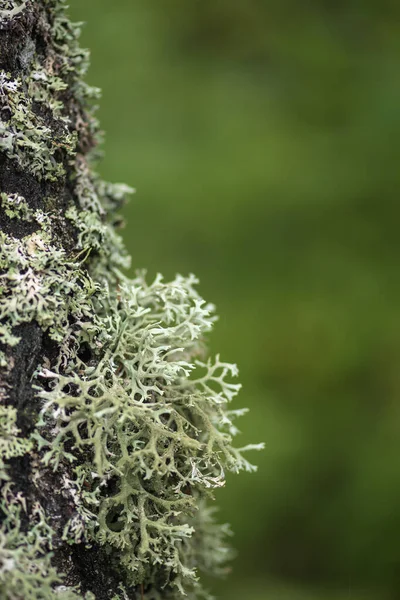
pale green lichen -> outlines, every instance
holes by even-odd
[[[33,103],[35,99],[27,94],[24,89],[22,77],[13,79],[9,73],[0,72],[0,104],[4,113],[9,117],[0,121],[0,150],[4,151],[10,158],[17,160],[21,168],[25,169],[40,180],[45,179],[53,182],[65,174],[65,168],[62,160],[56,156],[59,150],[64,150],[69,157],[73,157],[75,153],[76,139],[76,133],[68,131],[68,125],[65,118],[58,118],[58,122],[61,132],[57,133],[46,124],[46,119],[33,110]],[[43,94],[43,99],[48,97],[47,82],[40,80],[34,80],[38,89],[40,82]],[[28,85],[32,82],[32,78],[27,77]]]
[[[53,115],[60,118],[65,122],[69,121],[61,115],[64,107],[63,102],[57,99],[57,94],[53,94],[59,92],[66,90],[68,87],[67,83],[60,78],[53,74],[50,74],[48,70],[36,62],[33,66],[31,74],[27,82],[28,86],[28,95],[33,101],[44,103],[52,111]]]
[[[24,197],[17,194],[12,194],[0,193],[0,205],[6,216],[11,219],[17,218],[26,221],[30,221],[34,219],[34,213],[29,206],[26,201]]]
[[[21,492],[14,493],[11,474],[6,463],[9,459],[22,456],[31,451],[33,447],[33,440],[21,437],[20,432],[16,425],[17,410],[13,407],[0,405],[0,476],[1,490],[0,511],[3,517],[0,529],[0,597],[15,600],[39,599],[44,600],[77,600],[82,597],[71,588],[60,595],[56,590],[57,585],[62,583],[61,577],[51,565],[51,553],[53,532],[47,523],[45,514],[39,503],[33,505],[32,510],[28,513],[27,503]],[[28,521],[29,525],[26,532],[22,530],[22,521]]]
[[[208,503],[215,489],[225,484],[225,471],[254,470],[242,452],[262,447],[254,444],[238,450],[231,441],[238,431],[233,422],[245,410],[229,410],[229,404],[241,387],[230,379],[237,376],[237,367],[216,359],[206,359],[203,339],[215,323],[214,306],[205,303],[196,291],[197,278],[179,276],[165,284],[160,275],[150,284],[142,273],[130,280],[120,271],[129,265],[129,257],[113,225],[113,213],[131,188],[102,182],[88,163],[89,139],[97,129],[87,105],[98,93],[81,81],[88,64],[88,54],[77,46],[78,25],[73,27],[64,15],[62,2],[47,0],[42,4],[52,9],[50,54],[40,63],[28,43],[24,56],[25,80],[0,72],[0,100],[5,118],[0,124],[0,149],[9,159],[43,183],[68,179],[71,192],[60,215],[51,197],[42,198],[43,208],[34,209],[21,194],[4,192],[0,196],[2,212],[10,222],[28,223],[35,231],[18,237],[0,232],[0,341],[6,349],[19,345],[18,325],[35,322],[58,346],[58,357],[38,365],[33,379],[41,410],[36,427],[27,439],[19,437],[15,408],[0,404],[0,477],[4,482],[1,510],[4,516],[0,531],[0,591],[7,600],[47,600],[84,598],[77,589],[64,585],[63,576],[52,568],[52,543],[56,533],[51,529],[44,509],[38,504],[28,510],[21,494],[13,491],[7,460],[24,455],[33,456],[33,484],[40,482],[41,470],[50,467],[56,471],[64,493],[74,507],[63,528],[60,538],[69,544],[100,544],[110,552],[128,586],[141,586],[147,600],[209,597],[199,583],[199,571],[221,574],[229,554],[225,539],[230,529],[215,523]],[[27,4],[8,1],[0,19],[19,18]],[[68,225],[74,233],[67,252],[58,234]],[[0,359],[2,368],[12,369],[3,350]],[[120,592],[113,600],[129,598],[121,583]],[[68,86],[68,108],[63,94]],[[23,514],[29,528],[21,526]],[[6,398],[6,388],[0,398],[2,404]]]
[[[20,431],[16,425],[17,410],[13,407],[0,405],[0,480],[10,480],[10,476],[7,472],[7,468],[6,461],[11,458],[21,456],[28,452],[32,449],[32,444],[31,440],[19,436]]]
[[[26,502],[22,494],[13,494],[11,483],[3,485],[0,509],[6,516],[0,527],[0,597],[12,600],[94,600],[93,594],[80,595],[78,590],[62,585],[62,579],[60,575],[51,564],[51,541],[54,533],[46,522],[46,517],[40,504],[36,503],[29,514]],[[22,530],[22,523],[24,518],[28,520],[29,526],[27,533]]]
[[[56,341],[62,342],[71,335],[69,319],[72,315],[78,322],[90,318],[93,310],[90,299],[96,288],[95,284],[80,267],[81,263],[78,256],[76,261],[68,260],[65,251],[52,243],[50,235],[44,227],[20,240],[0,231],[0,268],[2,273],[0,277],[1,290],[0,301],[0,319],[4,324],[0,332],[0,342],[12,346],[19,342],[19,337],[13,334],[13,328],[21,323],[35,321],[45,330],[49,330],[50,337]],[[43,219],[49,218],[45,213]]]
[[[132,583],[151,582],[161,570],[164,585],[174,585],[183,593],[185,588],[196,583],[196,561],[189,561],[184,539],[193,536],[194,528],[189,524],[195,517],[198,499],[224,484],[224,470],[254,469],[231,444],[234,429],[231,418],[236,414],[227,412],[226,405],[239,390],[240,385],[228,382],[226,377],[237,374],[236,367],[218,360],[202,362],[195,358],[201,351],[201,336],[212,328],[213,307],[204,303],[195,290],[195,277],[177,279],[166,285],[159,277],[149,286],[142,276],[129,280],[120,275],[120,284],[114,293],[107,289],[95,310],[102,323],[93,339],[95,348],[101,348],[95,366],[89,368],[76,356],[62,373],[43,369],[40,375],[53,383],[50,390],[38,392],[45,402],[42,413],[46,422],[50,422],[52,434],[43,460],[58,469],[62,460],[79,460],[77,479],[83,479],[91,492],[81,489],[82,502],[93,515],[87,525],[94,539],[115,548],[123,565],[129,570]],[[112,480],[112,494],[103,493]],[[89,448],[91,460],[82,462]]]
[[[20,0],[22,1],[17,3],[13,0],[2,0],[0,11],[0,20],[6,21],[14,18],[21,14],[28,4],[29,0]]]

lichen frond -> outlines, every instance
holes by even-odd
[[[237,471],[250,465],[232,445],[232,430],[226,407],[240,389],[240,385],[229,382],[228,377],[237,375],[237,367],[216,359],[205,363],[194,358],[202,352],[201,337],[210,330],[214,321],[213,306],[205,303],[194,288],[196,280],[193,276],[186,279],[180,276],[170,283],[164,283],[159,275],[151,285],[140,275],[131,281],[122,276],[117,291],[106,290],[97,308],[97,317],[102,320],[98,335],[94,334],[94,345],[101,348],[101,355],[93,366],[86,365],[77,357],[63,373],[44,368],[39,375],[49,383],[39,394],[44,402],[42,412],[44,428],[50,433],[44,461],[57,469],[65,458],[68,446],[68,459],[78,460],[80,477],[85,469],[84,480],[90,488],[90,495],[82,490],[82,502],[89,498],[88,507],[93,512],[91,526],[94,538],[120,551],[122,563],[131,571],[132,582],[144,581],[148,584],[160,577],[156,567],[163,573],[164,585],[173,584],[181,591],[197,581],[195,565],[187,565],[187,554],[183,540],[192,536],[195,530],[189,523],[197,511],[197,499],[209,495],[212,490],[224,485],[224,469]],[[114,492],[107,493],[111,481]]]

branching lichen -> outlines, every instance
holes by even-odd
[[[92,340],[99,356],[91,367],[75,357],[61,373],[44,368],[39,375],[52,384],[38,394],[45,401],[42,411],[44,422],[51,433],[43,460],[57,469],[65,458],[79,464],[75,480],[84,482],[85,487],[77,485],[83,504],[92,514],[88,527],[99,543],[111,545],[120,556],[121,563],[129,570],[131,583],[163,580],[163,586],[174,585],[183,593],[186,587],[197,583],[196,568],[197,560],[188,560],[185,539],[191,537],[199,499],[224,484],[224,470],[254,469],[232,445],[233,414],[226,411],[226,405],[239,390],[240,385],[228,382],[228,376],[237,374],[236,366],[221,362],[218,357],[205,363],[195,358],[201,351],[202,334],[210,330],[214,319],[212,306],[205,304],[194,289],[195,277],[178,278],[166,285],[159,277],[149,286],[142,275],[131,281],[121,276],[117,291],[107,289],[95,310],[101,322]],[[105,493],[112,486],[112,493]]]
[[[34,37],[26,42],[20,60],[24,73],[0,72],[0,149],[13,168],[32,177],[40,187],[40,202],[25,193],[5,188],[0,195],[2,214],[9,224],[0,234],[0,365],[7,377],[16,368],[11,354],[22,342],[21,325],[35,323],[57,351],[44,349],[32,379],[37,407],[35,421],[24,438],[17,426],[18,412],[11,402],[5,385],[0,396],[0,476],[2,492],[0,539],[0,590],[7,599],[95,598],[55,569],[53,549],[63,544],[103,547],[121,578],[113,599],[133,598],[130,591],[140,589],[146,600],[209,597],[200,586],[199,571],[221,574],[230,552],[225,543],[228,527],[215,524],[209,504],[213,491],[225,483],[225,471],[255,470],[242,453],[261,446],[234,447],[231,442],[238,431],[233,420],[245,412],[228,408],[241,386],[231,380],[238,375],[236,365],[205,357],[204,337],[215,324],[214,307],[199,296],[195,276],[178,277],[166,284],[160,275],[150,284],[141,272],[133,280],[122,274],[130,260],[113,224],[113,212],[131,190],[127,186],[106,184],[92,170],[97,125],[89,106],[98,91],[81,81],[89,61],[76,42],[80,27],[69,24],[60,1],[42,0],[36,27],[46,41],[47,51],[38,51]],[[40,481],[53,471],[69,509],[60,526],[45,502],[33,501]],[[13,483],[8,460],[28,459],[30,472],[25,475],[32,489],[28,501]],[[36,6],[33,2],[16,3],[9,0],[0,14],[4,28]]]
[[[45,331],[49,330],[51,339],[61,342],[71,334],[69,320],[71,316],[80,321],[90,317],[93,308],[90,302],[90,298],[96,287],[94,283],[80,267],[79,259],[75,262],[67,259],[65,251],[53,244],[45,228],[41,227],[38,231],[21,239],[17,239],[0,231],[0,268],[2,272],[0,278],[2,293],[0,299],[0,319],[4,324],[0,333],[0,340],[3,344],[14,345],[21,340],[12,333],[14,327],[19,324],[35,320]],[[35,214],[35,218],[43,219],[46,224],[49,217],[44,213]]]

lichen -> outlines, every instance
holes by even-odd
[[[94,600],[93,595],[89,594],[81,595],[78,590],[62,585],[62,578],[51,563],[52,554],[48,550],[51,546],[53,532],[47,523],[45,514],[39,503],[35,504],[29,515],[25,499],[22,494],[14,494],[11,486],[8,482],[3,488],[0,508],[5,516],[0,529],[0,597],[12,600]],[[28,530],[23,532],[22,525],[24,518],[28,521]]]
[[[17,409],[9,404],[6,385],[0,397],[0,476],[2,492],[0,539],[0,590],[6,599],[91,599],[54,568],[53,545],[99,545],[108,552],[122,579],[113,600],[132,598],[127,589],[140,589],[146,600],[209,597],[200,584],[199,571],[220,574],[230,553],[225,541],[229,528],[216,524],[209,505],[214,490],[225,484],[225,471],[255,470],[242,453],[262,446],[252,445],[239,449],[231,444],[238,431],[233,420],[246,411],[228,408],[241,386],[231,380],[239,374],[235,365],[207,357],[204,340],[216,320],[214,307],[199,296],[195,276],[178,277],[166,284],[160,275],[149,284],[143,272],[130,279],[123,272],[130,260],[115,227],[115,212],[131,189],[126,186],[104,183],[93,170],[97,124],[89,105],[99,92],[83,83],[89,55],[78,47],[79,24],[74,26],[66,19],[62,1],[44,0],[36,27],[43,27],[48,45],[47,53],[36,53],[33,40],[24,46],[22,75],[0,72],[0,149],[16,170],[29,174],[41,187],[40,203],[25,194],[5,189],[0,195],[2,213],[10,224],[0,235],[0,366],[8,375],[14,367],[8,356],[22,341],[19,327],[34,322],[56,347],[58,352],[47,355],[45,349],[33,375],[37,420],[24,438],[17,426]],[[31,471],[30,482],[34,490],[50,468],[54,471],[71,509],[58,532],[53,526],[53,514],[38,502],[27,501],[14,484],[8,462],[19,457],[28,458]],[[23,16],[35,3],[7,1],[0,15],[3,25]],[[29,224],[30,230],[12,230],[14,224]]]
[[[31,96],[25,92],[22,77],[13,79],[9,73],[0,72],[0,105],[4,116],[0,123],[0,148],[11,158],[17,160],[21,168],[27,170],[39,179],[54,181],[65,174],[65,168],[59,150],[64,150],[68,157],[73,157],[75,153],[76,139],[76,132],[68,132],[68,122],[63,118],[57,119],[61,131],[56,133],[54,128],[48,126],[44,117],[34,111],[33,104],[39,96],[42,101],[48,97],[49,87],[46,80],[40,79],[35,79],[37,71],[33,71],[32,75],[27,78],[28,90],[35,81],[36,92]],[[56,104],[52,106],[54,117],[58,112],[60,107]]]
[[[224,484],[224,470],[254,469],[232,445],[234,413],[227,412],[226,407],[241,387],[226,380],[237,373],[236,366],[221,362],[218,357],[205,363],[195,358],[201,351],[201,336],[211,329],[214,319],[212,306],[204,303],[195,290],[196,279],[179,277],[166,285],[159,276],[150,286],[141,275],[130,281],[121,275],[117,291],[106,290],[95,311],[101,323],[92,339],[98,355],[92,367],[78,358],[72,359],[62,373],[43,368],[39,375],[52,384],[45,390],[38,390],[44,401],[42,412],[44,423],[51,434],[43,461],[57,469],[65,458],[79,464],[76,479],[84,482],[85,487],[77,485],[83,504],[92,514],[87,526],[96,540],[115,548],[133,583],[149,583],[162,579],[163,586],[174,585],[183,593],[188,586],[197,585],[196,561],[189,559],[184,539],[192,537],[198,500]]]
[[[16,425],[16,409],[13,407],[0,405],[0,480],[6,481],[10,479],[7,469],[6,461],[11,458],[21,456],[30,451],[32,447],[32,443],[29,439],[23,438],[19,436],[20,431]]]
[[[14,18],[21,14],[26,7],[29,0],[23,0],[17,3],[13,0],[2,0],[0,11],[0,18],[3,22]]]
[[[20,436],[20,432],[16,425],[17,411],[14,407],[0,405],[0,475],[1,489],[0,512],[2,516],[0,531],[0,597],[12,600],[40,599],[45,600],[78,600],[83,596],[71,588],[59,593],[56,588],[62,584],[62,578],[51,564],[51,553],[53,532],[47,523],[44,511],[39,503],[35,503],[29,512],[26,500],[21,492],[14,493],[11,475],[7,465],[9,459],[21,456],[31,451],[34,445],[32,440]],[[28,521],[28,526],[23,527],[23,521]],[[91,600],[88,596],[84,600]]]
[[[0,265],[1,273],[0,321],[4,323],[0,333],[0,343],[13,346],[21,340],[13,334],[13,328],[22,323],[35,320],[45,331],[49,330],[50,337],[56,341],[62,342],[72,334],[69,320],[71,316],[78,321],[83,321],[91,316],[93,309],[90,299],[96,288],[95,284],[80,267],[82,260],[68,260],[65,251],[53,244],[45,228],[41,228],[32,234],[19,239],[0,231]],[[44,213],[42,219],[46,222],[48,216]]]

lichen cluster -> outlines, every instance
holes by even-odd
[[[203,338],[215,322],[214,307],[205,303],[196,291],[196,277],[178,277],[166,284],[160,275],[150,284],[142,273],[130,280],[122,271],[130,262],[113,224],[113,214],[130,188],[102,182],[92,169],[94,140],[97,126],[88,106],[98,92],[81,81],[88,65],[87,54],[76,44],[80,26],[73,26],[65,16],[62,1],[42,0],[36,28],[47,42],[46,53],[30,38],[21,50],[20,73],[0,72],[0,150],[15,167],[28,174],[41,186],[40,202],[14,190],[3,189],[0,196],[1,210],[9,225],[0,233],[0,367],[9,374],[14,367],[10,352],[21,343],[20,325],[35,322],[57,352],[44,352],[32,379],[37,407],[35,424],[25,436],[18,430],[16,408],[9,404],[7,385],[0,389],[0,482],[2,486],[0,541],[0,596],[9,599],[90,599],[96,596],[68,583],[68,577],[54,568],[53,552],[60,543],[103,546],[122,581],[115,599],[133,598],[129,590],[139,590],[145,600],[208,597],[199,583],[198,572],[222,573],[229,551],[224,540],[229,528],[215,524],[209,504],[213,490],[225,484],[225,471],[254,470],[241,453],[261,446],[232,447],[232,437],[238,432],[233,422],[245,410],[230,410],[228,405],[241,387],[230,380],[237,375],[237,366],[205,357]],[[29,480],[35,490],[50,468],[57,476],[62,493],[72,507],[59,528],[44,506],[25,497],[14,480],[10,460],[29,460]],[[39,8],[33,1],[13,2],[0,3],[0,26],[6,28]]]
[[[0,508],[5,516],[0,532],[0,589],[3,597],[11,600],[30,599],[39,599],[52,600],[56,598],[60,600],[94,600],[93,594],[88,593],[83,596],[76,590],[63,586],[60,576],[51,563],[51,542],[53,533],[46,521],[46,517],[42,508],[38,503],[33,506],[27,520],[27,531],[23,530],[22,524],[26,518],[27,510],[25,499],[21,494],[15,494],[9,482],[2,486],[2,496],[0,504]]]
[[[40,210],[31,211],[24,199],[18,196],[1,194],[0,199],[2,208],[7,216],[38,223],[38,229],[31,234],[19,239],[0,231],[0,262],[2,291],[0,299],[0,341],[4,345],[14,346],[20,342],[20,337],[13,334],[13,329],[19,324],[35,320],[44,330],[48,330],[50,337],[56,341],[61,342],[67,337],[71,317],[77,321],[88,319],[93,311],[93,306],[90,299],[95,290],[95,284],[80,266],[79,257],[76,261],[68,259],[64,249],[58,245],[51,232],[51,215]],[[6,366],[6,352],[0,351],[0,365]]]

